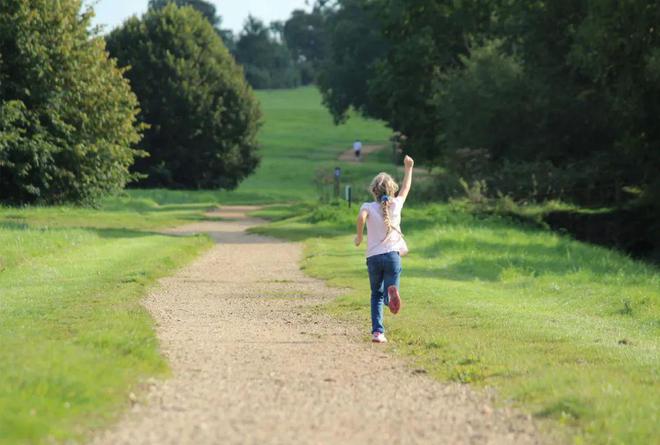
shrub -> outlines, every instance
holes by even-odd
[[[151,155],[135,164],[139,173],[147,175],[140,183],[147,186],[161,186],[179,188],[235,188],[241,180],[254,171],[258,163],[256,134],[259,126],[260,113],[257,101],[239,68],[210,23],[198,12],[190,7],[180,7],[170,4],[161,9],[150,9],[142,18],[132,17],[108,36],[108,48],[123,66],[131,66],[127,74],[140,102],[142,110],[141,117],[149,126],[141,147]]]
[[[108,193],[121,189],[132,178],[129,169],[139,152],[130,148],[140,140],[140,128],[136,121],[137,101],[121,71],[106,53],[104,40],[89,33],[91,11],[80,14],[81,0],[3,0],[0,6],[0,201],[14,204],[75,202],[89,203]]]

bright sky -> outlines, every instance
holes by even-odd
[[[219,14],[222,18],[222,27],[230,29],[236,32],[240,31],[247,16],[251,14],[267,23],[276,20],[286,20],[294,9],[310,9],[305,0],[208,0],[215,5]],[[96,15],[94,24],[106,25],[106,32],[120,24],[131,15],[143,13],[147,8],[148,0],[85,0],[85,4],[96,4],[95,9]]]

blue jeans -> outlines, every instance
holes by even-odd
[[[389,304],[389,298],[387,291],[389,286],[394,285],[399,289],[399,278],[402,270],[401,263],[401,259],[399,253],[394,251],[383,254],[375,255],[367,258],[367,264],[369,275],[371,291],[371,308],[372,332],[379,332],[384,333],[383,318],[383,306]]]

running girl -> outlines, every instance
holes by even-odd
[[[355,245],[359,246],[363,239],[363,230],[366,222],[367,230],[367,243],[366,260],[370,281],[371,295],[372,342],[383,343],[387,342],[384,332],[383,319],[383,306],[387,305],[393,314],[398,313],[401,307],[401,299],[399,293],[399,278],[402,270],[400,257],[406,254],[408,249],[400,229],[401,213],[405,201],[411,187],[414,161],[407,155],[404,160],[404,178],[399,194],[394,197],[399,187],[390,175],[386,173],[380,173],[373,179],[369,189],[375,201],[362,204],[357,220],[357,234],[355,238]]]

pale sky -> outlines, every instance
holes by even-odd
[[[294,9],[310,9],[305,0],[208,0],[215,5],[219,14],[222,18],[222,28],[227,28],[232,30],[236,33],[241,30],[246,17],[250,14],[262,20],[267,24],[275,20],[286,20]],[[94,24],[106,25],[106,32],[119,25],[127,18],[136,14],[142,14],[147,8],[148,0],[85,0],[85,4],[95,4],[95,11],[96,15]]]

